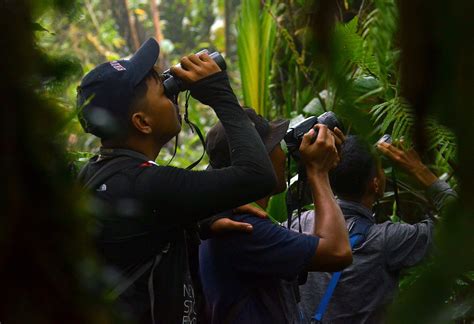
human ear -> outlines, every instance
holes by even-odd
[[[144,134],[149,134],[152,132],[152,128],[148,118],[143,112],[137,112],[133,114],[131,118],[132,124],[136,130],[137,129],[140,132]]]
[[[381,179],[380,181],[379,177],[374,177],[372,181],[373,183],[373,189],[376,196],[379,197],[384,194],[382,193],[384,192],[380,192],[383,190],[381,184]]]
[[[373,194],[376,196],[378,196],[380,191],[380,182],[378,178],[379,177],[373,177],[369,182],[369,184],[367,190],[368,193]]]

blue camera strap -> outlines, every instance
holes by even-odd
[[[343,271],[339,271],[332,274],[332,276],[327,288],[320,303],[319,304],[315,313],[311,320],[311,323],[322,323],[322,319],[326,311],[332,296]],[[373,224],[372,222],[367,219],[363,217],[357,217],[349,230],[349,234],[350,245],[352,250],[356,247],[360,245],[364,240],[368,231]]]

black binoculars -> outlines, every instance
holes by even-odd
[[[166,96],[174,101],[179,92],[187,90],[186,86],[183,81],[176,77],[171,74],[170,69],[163,72],[163,79],[164,77],[163,85]],[[226,70],[226,64],[225,60],[222,55],[218,52],[214,52],[209,55],[217,64],[223,71]],[[205,49],[195,54],[197,55],[209,52]],[[177,67],[181,66],[178,63]]]

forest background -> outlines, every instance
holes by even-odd
[[[471,167],[474,157],[469,139],[473,137],[472,80],[473,24],[468,12],[474,12],[470,1],[447,4],[441,1],[349,0],[326,1],[190,0],[162,1],[152,0],[10,1],[2,0],[1,4],[2,42],[10,45],[2,61],[3,143],[6,153],[2,159],[7,171],[6,192],[0,236],[0,271],[6,287],[0,309],[0,321],[49,323],[72,318],[77,322],[100,323],[113,322],[103,292],[107,284],[107,274],[96,261],[91,245],[92,218],[88,200],[72,181],[79,167],[99,148],[99,141],[81,130],[75,112],[75,90],[82,76],[99,63],[129,56],[149,37],[156,37],[161,44],[160,65],[165,68],[177,63],[181,56],[207,48],[224,53],[233,87],[243,105],[250,106],[268,118],[289,118],[295,121],[330,110],[338,115],[349,132],[360,134],[373,143],[386,132],[397,138],[405,137],[406,145],[415,145],[428,165],[459,192],[459,201],[448,209],[437,226],[436,251],[429,261],[403,275],[400,294],[390,313],[394,323],[470,323],[474,320],[473,185]],[[396,204],[394,187],[390,186],[379,207],[378,220],[416,222],[431,207],[418,187],[404,174],[397,172],[401,202]],[[200,157],[202,148],[197,136],[186,126],[179,138],[179,150],[170,165],[184,167]],[[205,132],[217,121],[211,110],[191,99],[190,118]],[[284,195],[279,195],[270,204],[270,214],[277,220],[284,220]],[[164,165],[171,160],[175,143],[161,151],[157,162]],[[392,179],[392,165],[386,164],[387,176]],[[197,168],[206,168],[206,159]]]

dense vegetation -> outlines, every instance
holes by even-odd
[[[2,1],[0,6],[5,57],[2,61],[3,132],[2,142],[7,151],[1,159],[7,173],[3,217],[0,224],[0,272],[5,283],[0,312],[0,322],[60,322],[97,323],[113,322],[102,294],[108,275],[96,263],[90,244],[90,216],[85,199],[74,184],[73,176],[77,169],[100,146],[98,140],[82,132],[75,116],[75,89],[82,75],[101,62],[128,56],[148,37],[155,36],[161,43],[160,65],[165,68],[177,62],[182,55],[205,48],[215,49],[225,53],[234,88],[242,102],[270,118],[297,118],[330,110],[340,116],[347,130],[364,136],[373,143],[385,132],[396,138],[404,137],[406,145],[416,145],[425,161],[439,176],[443,175],[460,194],[459,202],[448,209],[438,227],[436,252],[428,262],[406,275],[401,285],[401,294],[393,308],[392,319],[395,323],[471,322],[474,318],[474,293],[473,176],[469,166],[474,165],[470,139],[474,138],[472,101],[474,42],[466,33],[472,29],[472,2],[447,3],[436,0],[319,0],[258,1],[254,0],[158,1],[154,0]],[[381,204],[380,220],[416,221],[429,207],[417,188],[403,174],[399,174],[401,205],[396,205],[390,188]],[[170,164],[183,167],[198,159],[202,150],[198,138],[188,128],[180,136],[178,154]],[[190,100],[190,118],[205,132],[216,120],[210,109]],[[272,214],[281,220],[284,201],[281,196],[271,204]],[[171,143],[158,157],[158,163],[169,163],[175,145]],[[387,164],[387,173],[391,176],[391,166]]]

